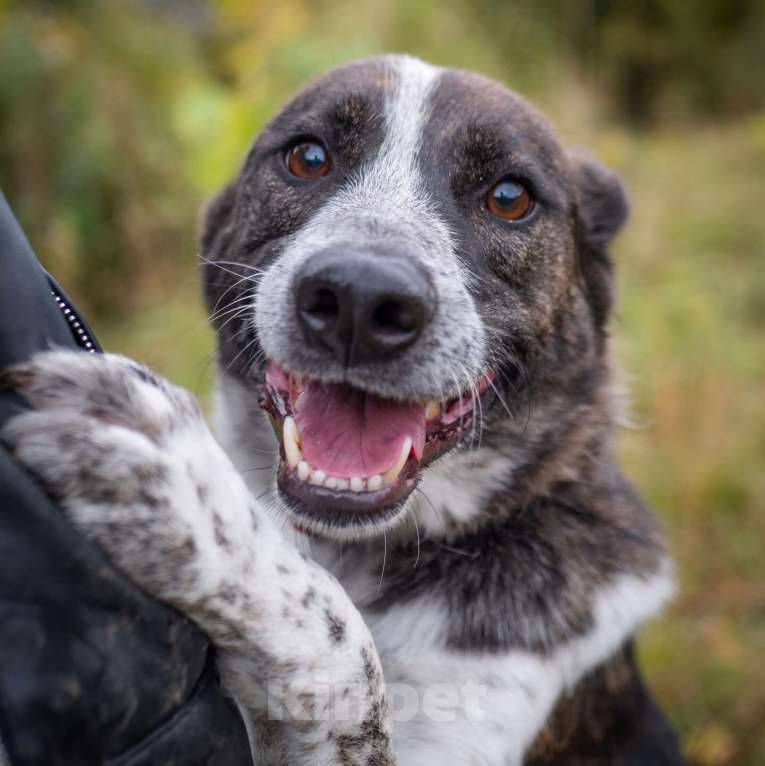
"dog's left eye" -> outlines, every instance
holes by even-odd
[[[286,163],[290,172],[298,178],[309,179],[317,179],[327,174],[331,167],[331,161],[328,153],[321,144],[310,142],[304,142],[294,146],[287,152]]]
[[[496,184],[486,195],[486,205],[490,212],[496,216],[506,220],[517,221],[531,212],[534,203],[527,189],[517,181],[505,179]]]

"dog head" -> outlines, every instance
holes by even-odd
[[[593,402],[606,375],[606,324],[612,300],[612,268],[605,248],[626,218],[626,200],[616,177],[595,163],[563,151],[546,120],[515,94],[475,74],[436,68],[406,56],[387,56],[354,63],[325,75],[287,104],[255,141],[238,176],[208,207],[201,236],[205,295],[218,333],[220,370],[268,412],[280,441],[279,506],[299,527],[339,537],[369,536],[398,522],[422,474],[443,455],[475,444],[478,428],[514,441],[514,464],[534,463],[536,451],[575,410]],[[239,429],[256,428],[249,407],[227,417],[240,420]],[[522,441],[531,417],[535,417],[534,444]]]

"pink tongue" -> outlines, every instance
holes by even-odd
[[[415,456],[421,459],[425,438],[425,418],[424,407],[416,404],[391,401],[338,384],[324,384],[310,380],[296,402],[294,416],[301,438],[301,450],[307,462],[313,467],[322,470],[328,475],[340,478],[365,477],[385,472],[396,463],[407,436],[412,439]]]

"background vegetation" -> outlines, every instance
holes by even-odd
[[[765,765],[765,214],[765,7],[757,0],[643,0],[630,4],[608,0],[410,1],[226,0],[216,3],[163,0],[0,1],[0,183],[42,259],[86,310],[106,346],[145,360],[205,397],[209,384],[212,341],[198,297],[195,268],[195,228],[198,205],[234,172],[253,135],[290,92],[319,72],[350,58],[384,50],[408,51],[437,62],[480,70],[526,93],[555,120],[566,143],[589,145],[621,174],[633,196],[634,218],[615,248],[620,268],[621,302],[614,330],[634,400],[633,427],[624,434],[623,453],[629,472],[664,520],[679,564],[681,592],[665,618],[648,630],[641,651],[653,686],[681,733],[687,754],[697,765]]]

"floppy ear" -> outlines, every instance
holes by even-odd
[[[580,153],[571,153],[569,157],[576,189],[577,240],[578,260],[581,273],[584,279],[587,295],[597,327],[603,328],[608,318],[614,299],[613,268],[607,249],[612,240],[627,220],[629,209],[628,200],[624,189],[616,174],[606,168],[587,155]]]

